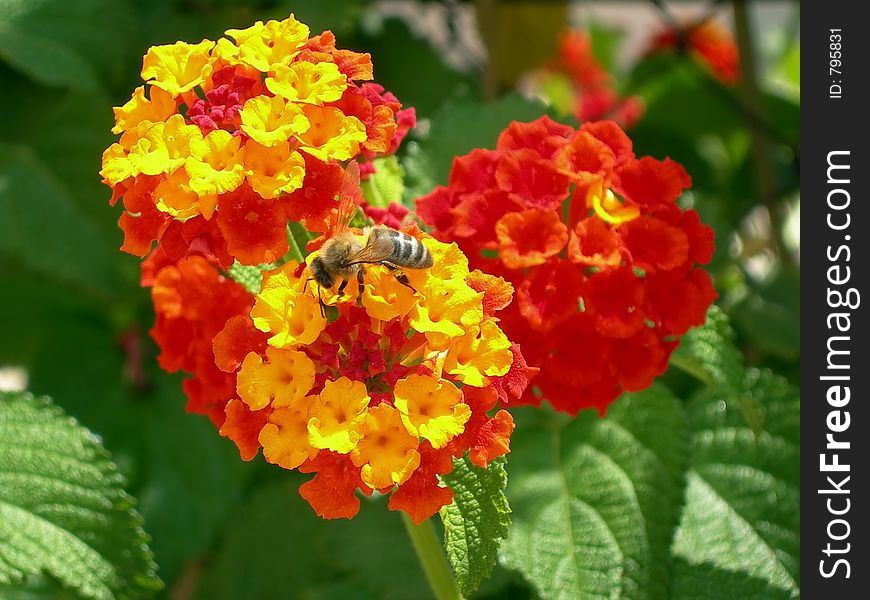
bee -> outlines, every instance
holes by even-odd
[[[362,198],[359,180],[359,170],[356,162],[351,162],[345,171],[340,189],[338,213],[333,225],[330,237],[324,243],[318,255],[309,265],[312,278],[321,288],[332,289],[337,281],[341,280],[338,290],[339,295],[343,294],[346,287],[353,277],[357,278],[359,293],[356,303],[360,304],[364,288],[365,264],[380,264],[390,269],[399,282],[414,290],[402,269],[425,269],[433,266],[433,256],[421,241],[409,235],[385,226],[368,227],[363,231],[367,241],[363,245],[355,234],[347,228]],[[321,313],[324,314],[324,303],[320,299]]]

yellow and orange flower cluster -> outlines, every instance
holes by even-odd
[[[366,159],[394,151],[415,120],[413,109],[402,109],[396,98],[374,83],[370,55],[337,49],[331,31],[309,38],[309,28],[291,16],[283,21],[258,22],[246,29],[226,31],[227,39],[151,47],[145,56],[141,74],[145,85],[138,87],[128,102],[115,110],[116,123],[112,131],[121,137],[103,155],[101,175],[113,191],[113,202],[122,197],[125,210],[119,222],[126,235],[122,250],[144,257],[156,240],[172,258],[179,259],[193,245],[228,267],[234,259],[248,265],[273,262],[289,250],[285,230],[287,219],[302,221],[311,230],[324,231],[324,219],[336,202],[333,188],[342,174],[337,163],[359,157]]]
[[[370,158],[394,151],[414,120],[414,113],[375,83],[355,83],[372,79],[370,55],[336,49],[331,32],[313,37],[293,16],[228,32],[224,40],[153,47],[146,54],[141,75],[146,82],[116,114],[115,131],[121,139],[104,152],[102,175],[126,208],[119,222],[126,235],[122,249],[143,257],[142,284],[151,288],[156,318],[151,334],[160,347],[159,364],[169,372],[183,371],[191,375],[183,384],[189,411],[207,414],[221,433],[236,443],[244,460],[254,459],[261,447],[268,462],[316,475],[299,490],[321,516],[351,518],[360,507],[356,491],[391,493],[390,506],[420,522],[451,501],[454,493],[439,480],[465,452],[480,467],[508,451],[513,422],[508,412],[487,413],[499,402],[521,397],[532,373],[493,315],[510,303],[514,288],[502,279],[471,270],[458,247],[426,238],[435,266],[407,273],[410,288],[379,264],[368,267],[364,288],[343,296],[312,284],[307,266],[288,261],[287,222],[296,221],[312,232],[335,231],[348,160],[363,160],[363,172],[371,172]],[[238,262],[260,275],[263,281],[244,286],[228,275],[245,269]]]
[[[256,295],[220,273],[214,263],[196,255],[163,265],[159,254],[145,262],[142,281],[151,286],[157,319],[151,333],[161,349],[159,364],[169,371],[185,370],[195,376],[184,382],[189,410],[208,414],[222,434],[236,442],[243,460],[252,460],[262,447],[265,460],[285,468],[318,473],[299,490],[322,517],[351,518],[360,507],[356,491],[391,493],[389,508],[405,510],[418,523],[452,501],[453,491],[441,485],[438,476],[452,471],[454,459],[468,452],[469,460],[482,467],[508,451],[513,422],[507,411],[487,414],[500,401],[514,401],[522,395],[534,370],[527,367],[518,349],[503,333],[494,314],[512,301],[513,287],[500,278],[469,270],[468,261],[455,244],[446,244],[427,237],[424,242],[435,258],[432,269],[407,272],[412,289],[400,283],[386,267],[369,265],[361,296],[355,284],[346,296],[312,285],[308,268],[293,261],[267,272]]]
[[[309,283],[310,271],[293,261],[266,273],[249,313],[230,318],[214,339],[216,366],[235,381],[235,392],[227,404],[221,433],[236,442],[244,459],[253,459],[261,446],[266,460],[288,469],[318,473],[299,490],[322,517],[352,517],[359,509],[358,489],[367,494],[392,491],[389,508],[405,510],[418,523],[452,500],[452,491],[440,485],[437,475],[452,471],[452,459],[468,452],[471,461],[481,466],[507,452],[513,421],[506,411],[488,416],[498,400],[521,395],[531,373],[493,315],[511,301],[513,289],[505,280],[468,269],[468,261],[455,244],[445,244],[427,237],[424,242],[435,258],[432,269],[406,272],[413,290],[400,282],[385,266],[369,265],[363,290],[341,295]],[[320,301],[329,307],[330,319],[322,312]]]

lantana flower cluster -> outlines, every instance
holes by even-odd
[[[657,34],[652,41],[649,53],[670,52],[685,49],[708,68],[714,77],[725,84],[736,85],[740,79],[739,50],[731,32],[717,21],[708,18],[688,25],[683,29],[672,27]]]
[[[527,366],[516,344],[509,342],[495,315],[511,302],[514,287],[503,279],[471,269],[456,244],[442,243],[409,225],[402,230],[422,241],[435,259],[432,268],[406,271],[407,282],[381,264],[366,265],[362,284],[353,281],[346,291],[320,288],[307,265],[317,257],[320,245],[337,230],[340,196],[346,196],[348,161],[361,161],[361,172],[372,173],[370,158],[395,151],[415,116],[375,83],[355,83],[373,78],[369,55],[336,49],[331,32],[309,38],[308,27],[291,18],[226,32],[230,39],[153,47],[146,54],[142,74],[146,82],[116,114],[115,132],[122,138],[104,153],[102,176],[123,205],[124,250],[143,257],[141,283],[151,288],[157,321],[150,332],[161,350],[157,361],[166,371],[190,374],[183,384],[189,411],[206,414],[224,436],[236,443],[243,459],[252,460],[261,450],[267,462],[316,475],[299,489],[320,516],[352,518],[360,506],[358,494],[390,493],[389,508],[406,511],[418,523],[452,501],[453,493],[438,477],[452,471],[454,458],[465,456],[481,468],[507,452],[514,421],[497,404],[519,400],[536,369]],[[287,229],[291,220],[322,236],[309,243],[307,264],[289,260]],[[399,228],[408,211],[364,206],[367,215]],[[352,229],[364,246],[367,233]]]
[[[309,268],[292,261],[265,273],[258,293],[250,294],[242,285],[222,276],[206,259],[196,255],[159,270],[152,284],[157,320],[152,334],[161,347],[160,363],[169,370],[181,369],[198,374],[184,383],[193,410],[209,413],[223,435],[235,441],[244,460],[254,459],[261,447],[266,461],[316,476],[299,489],[318,514],[327,518],[352,517],[360,507],[356,491],[391,493],[388,507],[405,511],[418,523],[452,501],[453,492],[440,484],[438,476],[452,471],[454,458],[467,453],[472,463],[482,467],[507,452],[514,421],[504,409],[488,416],[498,402],[517,401],[534,372],[500,328],[495,313],[511,302],[512,286],[503,279],[468,269],[468,262],[457,246],[427,238],[424,242],[435,258],[432,269],[406,272],[412,289],[401,283],[385,266],[369,265],[362,296],[354,284],[343,295],[311,285]]]
[[[501,313],[501,325],[511,339],[519,343],[529,364],[541,369],[521,401],[537,404],[546,398],[556,409],[574,414],[585,407],[596,407],[601,413],[623,391],[641,390],[666,369],[669,356],[690,326],[701,324],[716,294],[709,276],[700,266],[709,262],[713,252],[713,232],[693,209],[685,210],[675,202],[691,182],[683,167],[672,160],[635,156],[627,134],[613,121],[588,122],[576,130],[543,117],[531,123],[514,122],[500,135],[495,150],[479,149],[455,159],[448,186],[442,186],[417,201],[417,215],[433,228],[434,237],[459,244],[473,266],[513,283],[517,300]]]
[[[644,107],[641,99],[636,96],[621,97],[614,87],[612,76],[601,64],[594,55],[591,38],[584,30],[567,29],[559,35],[557,55],[540,75],[543,94],[560,109],[575,116],[581,122],[608,119],[616,121],[624,127],[632,127],[643,114]],[[566,98],[560,98],[556,81],[566,80],[571,94]]]
[[[144,82],[125,105],[115,109],[116,123],[112,131],[121,137],[103,155],[101,175],[113,191],[112,203],[121,198],[125,210],[118,222],[126,235],[122,250],[145,257],[155,241],[173,260],[183,257],[191,246],[206,248],[225,268],[235,260],[246,265],[275,262],[289,250],[285,224],[290,220],[302,222],[310,231],[324,231],[343,172],[339,163],[358,157],[366,174],[372,172],[371,157],[392,153],[415,122],[414,109],[403,107],[393,95],[374,82],[370,55],[336,48],[332,32],[309,37],[309,28],[291,16],[282,21],[258,22],[246,29],[225,31],[228,37],[191,44],[183,42],[150,48],[145,56],[141,74]]]

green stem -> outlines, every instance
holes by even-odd
[[[790,262],[790,257],[784,247],[782,237],[783,233],[784,215],[777,197],[777,178],[771,154],[770,139],[758,122],[747,118],[747,125],[751,142],[750,150],[754,167],[760,199],[768,210],[772,229],[770,242],[772,249],[783,261]],[[741,89],[745,105],[750,113],[757,116],[762,123],[767,122],[762,94],[759,85],[756,69],[754,39],[747,8],[747,0],[733,0],[733,13],[740,59],[741,79]]]
[[[432,522],[427,519],[417,526],[404,511],[399,511],[425,574],[432,590],[437,600],[462,600],[461,595],[441,544],[437,536]]]

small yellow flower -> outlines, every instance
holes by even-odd
[[[382,321],[388,321],[397,317],[404,317],[413,307],[416,301],[413,290],[399,282],[395,276],[384,267],[373,267],[366,270],[366,282],[365,291],[362,297],[362,303],[369,315]]]
[[[365,384],[342,377],[335,381],[327,381],[323,389],[311,406],[308,427],[309,442],[316,448],[330,450],[346,455],[353,450],[362,436],[367,406],[370,401]]]
[[[249,65],[263,72],[271,71],[273,65],[289,63],[299,50],[308,41],[309,30],[308,25],[298,22],[292,14],[283,21],[270,20],[265,23],[258,21],[250,27],[243,30],[232,29],[225,32],[228,36],[233,38],[240,49],[239,59]]]
[[[298,263],[291,261],[265,276],[261,290],[250,313],[255,326],[262,331],[271,333],[268,343],[274,347],[290,348],[313,343],[324,329],[327,320],[321,315],[318,299],[309,293],[305,294],[300,293],[305,282],[293,276],[293,271],[298,267]]]
[[[160,88],[152,86],[149,91],[150,98],[145,98],[145,86],[140,86],[135,89],[130,100],[122,106],[113,108],[116,123],[111,132],[117,134],[135,128],[139,123],[147,121],[154,123],[165,121],[176,112],[177,107],[172,95]]]
[[[443,369],[464,383],[477,387],[485,387],[488,383],[487,376],[501,376],[507,373],[514,358],[510,350],[510,340],[493,320],[484,320],[479,327],[474,327],[465,335],[453,342],[445,358]]]
[[[430,342],[440,346],[446,343],[444,337],[453,338],[464,335],[469,327],[480,323],[483,318],[482,301],[483,294],[475,291],[461,280],[440,280],[430,275],[418,290],[422,298],[411,312],[410,324],[416,330],[426,334]]]
[[[297,105],[290,103],[278,96],[272,97],[258,96],[248,100],[240,111],[241,125],[242,130],[254,140],[264,146],[271,147],[285,142],[292,137],[303,133],[309,129],[309,121]]]
[[[440,382],[428,376],[413,374],[397,382],[394,390],[396,407],[407,430],[412,434],[429,440],[433,448],[442,448],[454,437],[462,432],[471,414],[470,406],[461,402],[462,394],[454,384],[446,381]]]
[[[268,418],[268,422],[259,433],[259,442],[263,449],[264,456],[267,461],[287,469],[295,469],[308,459],[313,458],[320,452],[309,443],[307,430],[310,409],[315,397],[311,396],[298,399],[289,406],[272,411]]]
[[[299,136],[301,144],[301,150],[325,162],[332,160],[348,160],[358,154],[361,143],[365,141],[367,136],[365,126],[357,117],[344,115],[342,111],[334,107],[328,106],[318,106],[307,104],[302,106],[304,114],[310,124],[309,128]]]
[[[154,189],[153,196],[157,209],[170,215],[182,221],[200,214],[207,219],[211,219],[216,208],[217,200],[217,194],[200,196],[191,189],[189,177],[185,169],[181,167],[161,181]]]
[[[191,189],[201,196],[226,193],[234,190],[245,180],[244,149],[241,145],[241,138],[219,129],[210,132],[205,138],[191,141],[190,156],[184,165],[189,175]]]
[[[403,424],[399,411],[389,405],[381,404],[367,410],[365,436],[358,442],[351,454],[351,459],[354,465],[361,468],[360,478],[370,487],[376,489],[383,489],[404,483],[420,464],[420,455],[418,451],[418,439],[409,433]]]
[[[114,186],[137,174],[135,169],[129,156],[129,145],[125,146],[125,142],[130,143],[136,136],[135,132],[126,132],[121,138],[121,142],[112,144],[103,152],[102,159],[102,167],[99,173],[110,186]]]
[[[340,72],[336,64],[331,62],[312,63],[305,61],[299,61],[288,65],[275,65],[274,75],[266,78],[265,84],[268,90],[277,95],[283,97],[289,101],[321,105],[325,103],[339,100],[347,87],[347,77]]]
[[[191,90],[202,83],[211,75],[212,69],[209,53],[214,44],[211,40],[204,40],[198,44],[179,42],[170,45],[154,46],[150,48],[144,58],[141,74],[143,80],[168,92],[171,96],[175,97]]]
[[[164,173],[171,173],[183,165],[191,153],[192,145],[202,140],[202,135],[198,127],[185,123],[184,118],[178,114],[174,114],[165,122],[150,124],[146,121],[140,124],[135,131],[141,135],[130,151],[130,159],[136,174],[157,175]]]
[[[250,139],[246,144],[244,162],[247,179],[254,191],[264,198],[269,199],[275,198],[284,193],[289,193],[301,187],[304,179],[305,171],[304,159],[301,154],[291,149],[290,143],[286,142],[268,148]]]
[[[240,399],[248,405],[251,410],[259,410],[270,404],[276,409],[289,406],[306,395],[313,388],[315,365],[303,352],[268,347],[266,351],[267,363],[255,352],[249,352],[242,363],[237,380],[237,391]]]

